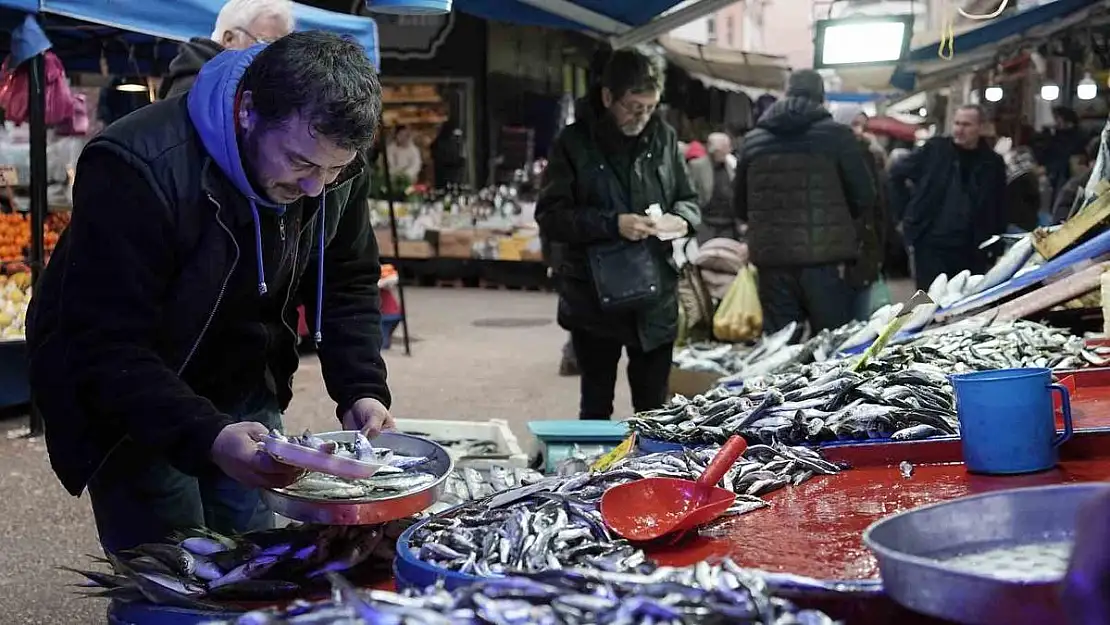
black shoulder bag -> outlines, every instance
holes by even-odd
[[[632,311],[647,307],[658,297],[661,286],[659,270],[650,246],[650,240],[629,241],[622,238],[617,241],[593,245],[588,250],[590,267],[601,310],[608,312]],[[615,185],[620,186],[613,172],[603,169],[611,199],[618,207],[628,204],[624,193],[616,193]]]

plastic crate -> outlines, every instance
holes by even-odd
[[[473,439],[494,441],[498,448],[497,454],[508,458],[490,459],[489,464],[505,464],[522,469],[529,467],[529,457],[522,449],[517,439],[510,429],[507,421],[500,419],[492,419],[483,421],[441,420],[429,419],[397,419],[396,424],[398,432],[425,435],[434,440]],[[476,456],[471,456],[466,465],[480,469],[481,461]],[[449,449],[454,461],[459,459],[453,451]]]

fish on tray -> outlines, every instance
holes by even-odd
[[[707,448],[679,453],[667,452],[624,458],[604,473],[585,473],[551,478],[456,507],[451,513],[434,517],[413,534],[410,545],[418,558],[455,571],[482,576],[524,573],[575,567],[621,572],[638,571],[649,565],[642,549],[613,535],[604,524],[598,506],[601,496],[612,486],[649,477],[672,477],[697,480],[718,450]],[[789,485],[798,485],[815,476],[837,474],[842,468],[823,459],[820,453],[812,449],[779,445],[752,445],[717,485],[736,493],[738,498],[726,515],[746,514],[770,505],[759,496]]]
[[[409,518],[380,525],[344,526],[299,525],[229,537],[203,529],[187,530],[171,537],[170,542],[147,544],[95,561],[109,564],[111,573],[61,567],[85,577],[86,596],[150,602],[155,604],[194,609],[220,609],[219,602],[280,600],[301,596],[308,589],[326,587],[326,573],[343,570],[360,578],[384,579],[390,575],[396,538],[414,522]]]
[[[311,433],[307,428],[302,435],[285,435],[276,428],[269,433],[269,438],[328,454],[358,460],[364,462],[375,462],[387,454],[389,450],[376,450],[369,441],[361,432],[355,433],[356,438],[352,441],[325,440]]]
[[[369,478],[359,479],[347,479],[316,472],[310,472],[300,479],[278,491],[311,499],[330,500],[358,500],[391,497],[420,490],[435,482],[437,478],[434,474],[418,471],[405,471],[384,474],[380,473]]]
[[[800,610],[786,599],[774,596],[772,589],[762,576],[726,560],[718,564],[700,563],[696,566],[679,568],[661,567],[643,574],[614,573],[590,570],[549,570],[532,576],[490,579],[451,592],[437,586],[422,593],[400,595],[384,591],[356,589],[339,575],[328,576],[334,586],[331,600],[314,603],[299,601],[286,608],[256,611],[210,625],[291,625],[319,623],[451,625],[508,624],[566,625],[652,623],[656,625],[681,625],[691,623],[732,623],[743,625],[834,625],[835,621],[818,610]]]

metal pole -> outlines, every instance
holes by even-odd
[[[45,88],[45,57],[41,53],[29,60],[29,83],[30,177],[31,203],[30,207],[31,223],[31,238],[30,259],[32,294],[37,286],[44,264],[44,225],[47,212],[47,145],[45,111],[46,107]],[[30,415],[30,436],[40,436],[44,431],[44,422],[40,413],[32,400]]]
[[[397,224],[393,196],[393,189],[387,154],[387,142],[384,125],[381,130],[381,146],[380,155],[385,180],[386,198],[388,208],[392,243],[394,250],[394,260],[398,277],[397,286],[398,297],[401,310],[401,320],[404,350],[406,356],[411,356],[411,349],[404,290],[401,278],[401,257]]]

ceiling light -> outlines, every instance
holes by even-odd
[[[1079,100],[1092,100],[1097,96],[1098,90],[1097,84],[1092,78],[1090,72],[1084,74],[1084,78],[1078,83],[1076,90],[1076,95]]]
[[[1046,101],[1054,101],[1058,99],[1060,94],[1060,89],[1058,85],[1050,82],[1042,85],[1040,89],[1040,97]]]
[[[1003,89],[999,86],[989,86],[984,91],[984,98],[989,102],[999,102],[1003,97]]]

